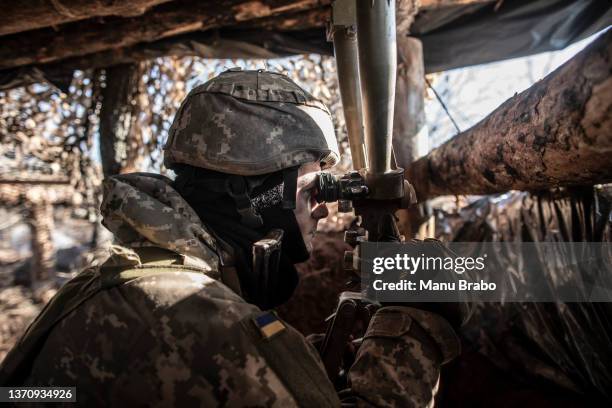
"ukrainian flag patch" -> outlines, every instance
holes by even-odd
[[[285,325],[281,322],[275,314],[271,312],[266,312],[260,316],[253,319],[255,324],[258,328],[263,338],[268,339],[286,329]]]

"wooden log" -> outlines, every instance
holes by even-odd
[[[178,35],[182,33],[205,30],[239,23],[244,21],[307,10],[329,3],[329,0],[261,0],[244,2],[244,0],[225,0],[214,2],[204,2],[197,0],[181,0],[160,5],[137,18],[108,18],[105,22],[86,20],[64,25],[57,30],[48,28],[32,31],[25,34],[15,34],[3,37],[0,49],[0,69],[15,67],[38,63],[46,63],[72,57],[85,55],[107,50],[131,46],[143,42],[149,42]]]
[[[102,19],[98,17],[63,24],[53,28],[49,27],[2,36],[0,51],[0,69],[50,63],[55,61],[133,46],[140,43],[148,43],[166,38],[172,38],[180,34],[229,26],[240,26],[252,21],[257,26],[256,20],[262,19],[262,26],[274,26],[276,31],[323,27],[328,18],[331,0],[222,0],[214,2],[204,2],[197,0],[137,0],[125,3],[123,13],[110,11],[120,9],[121,5],[110,5],[98,8],[95,2],[89,11],[96,16],[109,16]],[[490,2],[492,0],[421,0],[420,11],[449,7],[459,4]],[[402,12],[416,0],[400,0],[397,5],[400,12],[398,22],[405,30],[412,21],[413,14]],[[13,15],[16,21],[27,20],[36,15],[35,11],[26,9],[17,16],[17,4],[1,17],[9,21]],[[50,3],[76,6],[85,0],[55,0]],[[144,4],[164,3],[148,9],[141,15],[134,17]],[[116,14],[128,16],[124,18],[113,16]],[[278,20],[269,20],[276,15]],[[110,14],[94,14],[105,12]]]
[[[587,185],[612,182],[612,57],[612,30],[609,30],[564,65],[525,91],[509,99],[479,123],[435,149],[406,169],[406,177],[415,187],[419,200],[447,194],[489,194],[513,190],[539,190],[558,186]]]
[[[98,17],[118,16],[123,17],[134,17],[142,15],[153,7],[171,0],[164,0],[96,1],[86,0],[31,0],[27,2],[8,2],[3,5],[3,12],[0,16],[0,36],[39,29],[47,27],[56,27],[63,24]],[[488,2],[493,0],[421,0],[421,9],[427,10],[452,6]],[[254,10],[254,13],[261,13],[256,1],[241,1],[245,5],[243,14],[248,14],[248,10]],[[413,2],[416,0],[399,0],[398,4]],[[289,24],[282,21],[282,25]]]
[[[397,38],[399,38],[407,35],[410,29],[419,10],[422,2],[417,0],[396,0],[396,26]]]
[[[30,285],[34,286],[39,282],[49,279],[54,268],[55,258],[55,251],[51,233],[54,229],[53,206],[48,198],[47,189],[44,187],[39,186],[29,189],[25,194],[27,213],[27,219],[30,229],[30,234],[32,257],[32,262],[30,266],[30,277],[29,281]]]
[[[52,78],[62,73],[68,69],[71,72],[76,69],[82,70],[90,68],[101,68],[124,64],[129,64],[160,57],[169,56],[181,57],[188,56],[196,56],[204,58],[241,58],[247,53],[239,45],[238,41],[223,38],[219,39],[211,31],[190,33],[149,43],[143,43],[128,47],[108,50],[88,55],[71,58],[58,62],[41,66],[45,75]],[[262,58],[273,58],[278,56],[261,48],[261,54],[253,57]]]
[[[105,177],[122,173],[126,163],[129,137],[135,115],[134,106],[131,101],[136,92],[139,78],[138,64],[124,64],[105,69],[105,81],[106,85],[102,90],[101,94],[102,100],[99,129],[100,133],[100,151],[103,173]]]
[[[119,1],[63,0],[32,0],[25,2],[5,2],[0,17],[0,35],[4,35],[53,26],[94,17],[113,16],[131,17],[140,15],[153,6],[170,1],[171,0],[141,0]]]
[[[427,133],[424,107],[425,103],[424,98],[426,85],[425,80],[422,43],[419,39],[407,37],[398,37],[398,63],[395,102],[393,140],[393,144],[398,167],[406,168],[418,158],[418,139],[424,139]]]
[[[291,34],[286,35],[254,28],[247,31],[225,32],[220,39],[213,30],[189,33],[160,40],[150,43],[142,43],[129,47],[108,50],[87,55],[67,59],[52,63],[0,70],[0,90],[6,90],[47,80],[56,85],[66,92],[72,78],[73,71],[108,67],[121,64],[135,63],[159,57],[170,56],[180,57],[187,56],[197,56],[203,58],[260,58],[265,59],[282,57],[292,54],[292,49],[278,52],[264,48],[268,37],[273,44],[281,35],[285,37],[289,43],[298,42],[298,48],[314,53],[331,55],[332,51],[331,45],[324,43],[323,47],[300,40]],[[257,37],[256,44],[241,39],[249,39]],[[324,32],[320,34],[324,39]]]
[[[54,175],[48,175],[44,174],[33,176],[30,174],[19,174],[17,175],[4,175],[0,176],[0,185],[5,184],[21,184],[44,185],[69,185],[71,180],[66,177]]]
[[[398,167],[406,168],[418,158],[419,144],[427,141],[426,137],[427,133],[425,113],[425,102],[424,97],[426,88],[422,45],[420,39],[398,36],[397,41],[398,47],[398,64],[396,86],[393,134],[393,146]],[[409,209],[397,211],[398,220],[397,225],[402,235],[409,239],[415,235],[420,215],[417,208],[413,207]]]
[[[8,207],[14,207],[22,204],[32,199],[29,196],[32,190],[36,190],[37,192],[44,191],[44,199],[52,204],[60,204],[75,205],[79,198],[75,191],[74,187],[68,184],[57,184],[51,185],[43,183],[39,184],[34,182],[30,182],[26,184],[22,183],[16,183],[12,184],[6,183],[0,183],[0,205]]]
[[[326,27],[326,25],[331,19],[331,7],[327,6],[324,6],[296,13],[290,13],[277,16],[256,19],[243,24],[236,25],[238,27],[247,29],[256,28],[260,28],[268,30],[281,31],[294,31]]]
[[[31,0],[27,2],[10,2],[4,5],[3,12],[0,16],[0,35],[4,35],[47,27],[56,26],[67,23],[95,17],[115,16],[132,17],[141,15],[154,6],[171,1],[169,0],[92,1],[88,0]],[[432,9],[460,5],[489,2],[494,0],[421,0],[421,9]],[[250,9],[256,9],[257,5],[255,1],[242,1]],[[404,3],[409,0],[401,0],[397,3]]]

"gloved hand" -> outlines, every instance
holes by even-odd
[[[471,306],[466,302],[442,302],[438,303],[432,302],[427,302],[413,303],[403,302],[401,303],[386,303],[387,306],[406,306],[428,311],[435,313],[443,317],[457,330],[465,323],[471,314]],[[377,241],[384,242],[401,242],[401,238],[394,215],[390,213],[381,217],[378,229],[378,234]],[[407,245],[421,243],[425,242],[429,245],[434,246],[441,256],[457,256],[446,248],[441,241],[434,239],[426,239],[422,241],[413,238],[412,240],[404,243]]]
[[[404,306],[388,306],[378,310],[371,320],[362,344],[357,353],[355,362],[349,370],[349,379],[351,400],[357,401],[357,405],[379,406],[424,407],[433,404],[439,378],[440,366],[456,357],[460,352],[460,341],[449,323],[443,318],[433,313]]]
[[[460,327],[467,322],[473,311],[473,303],[467,301],[462,302],[438,302],[404,303],[403,306],[409,306],[435,313],[445,318],[455,330],[459,330]],[[451,251],[439,240],[430,238],[423,241],[413,240],[411,242],[423,242],[436,247],[436,251],[439,252],[439,256],[444,257],[454,257],[458,255]],[[469,271],[465,273],[469,276]]]

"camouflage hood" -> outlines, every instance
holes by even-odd
[[[119,244],[128,247],[136,247],[151,246],[163,248],[185,256],[196,257],[210,267],[213,274],[219,270],[219,260],[215,241],[203,225],[195,212],[171,185],[172,181],[166,177],[156,174],[140,173],[113,176],[104,182],[104,196],[101,206],[101,213],[103,217],[103,225],[112,232]]]

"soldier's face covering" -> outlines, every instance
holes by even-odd
[[[274,307],[285,302],[292,294],[298,282],[298,275],[293,265],[308,259],[308,252],[305,240],[310,242],[318,220],[327,215],[327,208],[317,204],[313,197],[314,189],[320,167],[316,164],[304,166],[298,173],[298,179],[296,185],[296,210],[284,209],[282,205],[283,193],[283,175],[279,173],[269,177],[257,189],[252,191],[251,203],[263,220],[263,226],[256,228],[248,227],[242,223],[233,199],[223,191],[215,191],[209,188],[211,179],[224,180],[228,175],[192,168],[177,169],[177,178],[174,186],[196,212],[205,225],[221,239],[232,247],[241,288],[246,300],[264,309]],[[267,277],[258,276],[258,272],[252,269],[252,244],[274,228],[280,228],[285,232],[282,245],[279,270],[269,271]],[[264,288],[261,282],[267,282]]]
[[[311,163],[301,166],[298,173],[298,177],[296,195],[296,208],[293,210],[305,245],[309,253],[312,249],[312,239],[316,231],[317,225],[319,220],[326,217],[329,213],[325,203],[318,203],[315,198],[316,187],[319,173],[321,170],[319,163]]]

